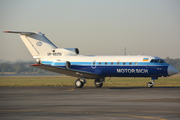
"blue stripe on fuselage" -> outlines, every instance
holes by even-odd
[[[125,66],[131,65],[129,66],[139,65],[137,66],[141,65],[145,65],[156,66],[166,66],[169,64],[165,63],[157,63],[143,62],[119,62],[119,65],[118,62],[114,62],[112,63],[114,64],[110,64],[113,62],[106,62],[108,63],[105,65],[105,62],[101,62],[101,64],[99,65],[99,62],[96,62],[95,65],[96,66],[104,66],[102,65],[109,66],[108,65],[112,66],[127,65]],[[59,66],[58,65],[60,66],[65,65],[64,63],[66,62],[60,62],[46,61],[42,61],[42,64],[49,64],[47,65],[52,64]],[[78,66],[85,65],[86,66],[94,64],[91,62],[70,62],[72,66],[73,65],[80,65]]]
[[[165,63],[159,63],[141,62],[131,62],[131,66],[130,64],[129,66],[130,62],[125,62],[125,63],[125,65],[123,65],[124,62],[120,62],[119,61],[119,65],[117,65],[118,62],[113,62],[113,65],[111,65],[111,62],[107,62],[107,65],[105,65],[105,62],[101,62],[101,65],[99,65],[99,62],[96,62],[94,66],[92,62],[71,62],[71,66],[70,69],[78,70],[82,71],[95,73],[101,75],[99,76],[108,77],[155,77],[168,76],[167,72],[167,68],[169,64]],[[65,62],[58,62],[46,61],[42,61],[42,64],[53,65],[51,66],[57,67],[61,67],[65,68]]]

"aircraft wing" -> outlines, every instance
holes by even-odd
[[[68,75],[69,76],[78,77],[90,79],[95,79],[100,77],[100,75],[98,74],[93,73],[89,72],[76,70],[63,68],[51,66],[40,64],[32,64],[34,65],[30,65],[32,66],[46,70],[62,74]]]

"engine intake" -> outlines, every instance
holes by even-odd
[[[65,65],[67,69],[71,67],[71,63],[68,61],[67,60]]]

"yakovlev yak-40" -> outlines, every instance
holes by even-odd
[[[105,82],[105,77],[151,77],[151,82],[148,82],[147,87],[151,88],[155,84],[154,80],[158,79],[158,77],[165,77],[173,75],[179,72],[174,67],[166,63],[165,61],[158,57],[150,56],[89,56],[79,55],[79,50],[76,48],[58,48],[40,32],[27,32],[9,31],[5,31],[5,33],[15,33],[19,34],[21,38],[37,63],[30,66],[32,66],[54,72],[71,76],[78,77],[78,78],[75,82],[75,86],[78,88],[82,88],[86,82],[85,78],[86,79],[94,79],[94,85],[99,88],[103,86],[103,82]]]

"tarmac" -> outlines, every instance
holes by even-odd
[[[50,119],[57,120],[110,120],[149,120],[180,120],[180,88],[157,88],[121,87],[104,87],[100,88],[88,87],[81,88],[67,87],[0,87],[0,119],[2,120],[6,119],[7,120],[11,119],[16,120],[29,120],[33,119],[38,120],[48,120]]]

